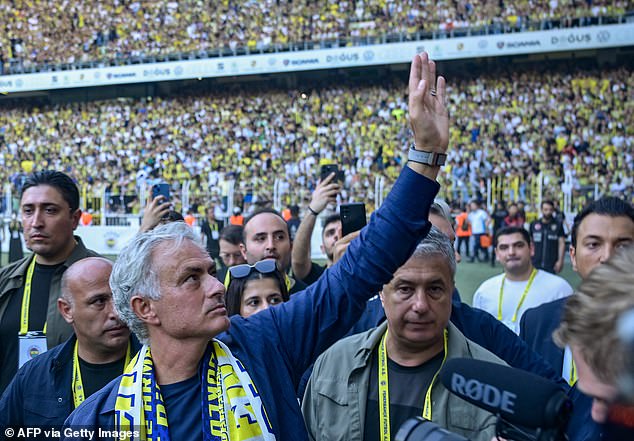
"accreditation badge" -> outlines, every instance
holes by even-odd
[[[32,331],[24,335],[19,335],[19,367],[22,367],[26,362],[47,351],[47,346],[46,335],[40,331]]]
[[[219,238],[219,232],[216,230],[212,230],[211,232],[211,236],[213,240],[218,240]]]

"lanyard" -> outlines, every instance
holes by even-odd
[[[386,343],[387,330],[381,340],[378,353],[378,369],[379,379],[378,384],[379,400],[380,436],[382,441],[389,441],[392,439],[390,433],[390,414],[388,374]],[[447,356],[448,333],[445,328],[443,335],[444,354],[440,368],[434,375],[425,394],[425,400],[423,410],[423,417],[430,422],[432,419],[432,405],[431,398],[432,388],[439,373],[443,366]]]
[[[518,313],[522,306],[533,282],[535,278],[538,270],[534,267],[528,280],[528,282],[524,290],[511,320],[512,322],[516,322]],[[504,284],[506,277],[506,273],[502,279],[499,295],[498,314],[498,320],[503,320],[502,309]]]
[[[27,270],[26,278],[24,287],[22,303],[21,308],[21,315],[20,330],[19,335],[27,335],[29,328],[29,317],[30,299],[32,283],[32,280],[36,262],[35,256],[34,256]],[[46,321],[44,325],[43,333],[46,334],[46,330],[47,326]]]
[[[576,366],[574,360],[571,360],[570,375],[569,382],[570,386],[575,386],[573,385],[577,382],[578,376],[577,378],[577,373]]]
[[[76,409],[85,399],[84,390],[79,362],[78,353],[78,343],[77,340],[74,346],[73,364],[72,387],[72,392],[73,396],[74,406]],[[131,357],[131,346],[128,342],[125,361],[123,370],[125,371],[125,367],[127,366],[130,361]]]

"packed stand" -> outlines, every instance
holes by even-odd
[[[261,49],[284,48],[290,43],[350,40],[355,43],[364,39],[401,34],[410,37],[419,32],[448,32],[474,27],[490,26],[491,32],[528,30],[596,24],[600,17],[619,17],[633,8],[630,1],[605,1],[553,0],[549,2],[522,1],[510,2],[484,1],[369,1],[246,1],[163,1],[159,2],[118,0],[113,2],[36,0],[32,1],[16,0],[0,4],[0,23],[4,24],[0,37],[0,74],[13,59],[26,68],[46,64],[75,63],[216,50]]]
[[[0,180],[12,183],[16,195],[24,172],[48,167],[68,171],[90,195],[105,187],[110,194],[138,194],[138,189],[159,178],[171,183],[176,194],[185,180],[190,180],[191,201],[203,204],[223,191],[222,182],[236,178],[236,204],[273,199],[276,179],[282,204],[305,206],[319,177],[319,165],[328,162],[338,163],[346,173],[342,201],[364,200],[372,205],[375,195],[375,177],[384,176],[387,191],[397,176],[409,145],[409,126],[407,122],[407,96],[402,93],[405,84],[395,79],[379,84],[325,86],[302,94],[283,90],[231,91],[214,95],[78,103],[40,108],[24,107],[7,108],[0,116]],[[506,200],[528,200],[526,185],[541,173],[544,177],[543,197],[560,200],[563,185],[570,185],[579,197],[597,184],[600,193],[632,196],[633,157],[632,146],[633,109],[629,104],[634,82],[631,70],[623,68],[604,71],[580,71],[576,73],[492,72],[476,78],[454,79],[457,86],[449,88],[449,109],[456,122],[450,130],[451,142],[457,148],[450,150],[443,190],[445,199],[462,202],[474,199],[486,199],[486,179],[520,177],[523,184],[516,193],[507,194]],[[139,212],[139,200],[129,200],[127,212]]]
[[[531,236],[519,226],[497,231],[498,258],[506,271],[500,280],[498,317],[466,304],[455,283],[461,257],[452,245],[456,235],[448,204],[438,198],[442,165],[451,142],[447,85],[425,53],[414,56],[410,73],[407,116],[413,130],[408,143],[429,149],[432,159],[412,153],[386,198],[362,230],[351,228],[344,210],[322,228],[322,248],[328,254],[327,269],[310,259],[311,237],[318,218],[342,190],[333,172],[319,182],[291,243],[292,218],[267,207],[246,217],[235,235],[216,222],[214,210],[207,210],[206,248],[188,223],[167,217],[131,238],[113,262],[88,249],[74,231],[81,215],[80,190],[69,176],[53,169],[31,173],[24,179],[19,202],[26,246],[34,253],[0,270],[0,372],[0,423],[7,438],[21,434],[48,435],[72,441],[108,437],[124,439],[200,439],[306,441],[324,437],[357,441],[414,435],[419,438],[429,432],[456,439],[488,441],[513,431],[533,440],[544,434],[553,439],[590,440],[632,439],[631,427],[611,417],[626,412],[620,381],[629,372],[626,339],[616,333],[634,306],[631,269],[634,264],[634,207],[621,199],[607,196],[588,204],[574,219],[569,258],[582,281],[579,292],[520,312],[526,296],[533,307],[540,296],[528,292],[549,292],[534,262],[531,241],[544,243],[557,228],[553,203],[542,203],[542,216]],[[507,301],[526,279],[526,286],[509,324],[504,324],[503,290]],[[295,269],[299,257],[308,268],[321,267],[321,275],[310,282]],[[237,247],[225,248],[228,237],[236,235],[242,263],[232,259]],[[553,237],[559,248],[553,271],[561,271],[563,247],[559,237]],[[157,221],[166,204],[162,190],[155,196]],[[468,218],[473,234],[478,235],[475,201]],[[477,383],[496,393],[476,396],[469,386]],[[225,283],[218,272],[220,260],[226,267]],[[361,110],[355,109],[359,120],[372,124]],[[519,320],[520,336],[508,328]]]

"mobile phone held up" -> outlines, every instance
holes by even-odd
[[[167,202],[171,199],[170,198],[169,184],[165,183],[160,183],[158,184],[154,184],[152,187],[152,199],[154,199],[158,196],[163,196],[164,198],[163,202],[161,203]]]
[[[322,182],[332,173],[336,174],[333,182],[335,181],[344,182],[344,174],[343,170],[339,170],[338,164],[326,164],[321,166],[320,175],[320,181]]]
[[[351,233],[362,229],[366,224],[366,214],[365,205],[362,203],[349,203],[340,205],[340,214],[342,225],[342,236],[345,236]]]

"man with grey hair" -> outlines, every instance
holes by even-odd
[[[138,347],[138,342],[131,341],[129,329],[119,320],[114,309],[109,281],[113,265],[110,260],[99,257],[89,257],[76,262],[64,272],[61,282],[61,295],[57,303],[59,312],[67,323],[73,327],[74,335],[64,343],[26,363],[18,372],[4,393],[0,402],[0,426],[31,427],[60,427],[71,412],[92,394],[120,375]]]
[[[448,143],[448,116],[444,103],[446,87],[442,77],[436,81],[435,64],[424,54],[414,57],[409,84],[409,112],[416,147],[428,153],[415,152],[382,205],[340,261],[327,270],[317,282],[285,303],[245,318],[238,315],[227,317],[224,299],[224,286],[215,277],[215,263],[197,241],[191,228],[182,223],[172,223],[134,237],[118,257],[111,279],[116,306],[122,318],[146,344],[121,378],[111,383],[80,406],[66,421],[66,426],[73,428],[95,427],[129,433],[133,439],[155,439],[198,440],[202,439],[302,441],[308,439],[295,392],[302,374],[318,355],[344,335],[359,317],[368,298],[390,280],[394,272],[406,261],[429,230],[428,211],[438,188],[436,180]],[[254,264],[250,271],[259,271],[261,266]],[[79,433],[79,439],[90,437]]]
[[[456,264],[454,249],[446,235],[433,226],[429,234],[417,247],[410,259],[396,271],[392,280],[384,286],[380,294],[387,320],[377,328],[349,337],[338,342],[317,360],[304,397],[302,407],[310,439],[344,439],[352,441],[380,439],[380,434],[387,434],[386,439],[391,439],[403,422],[412,417],[421,415],[447,429],[476,441],[489,441],[495,432],[495,416],[452,395],[436,379],[437,373],[448,358],[463,357],[503,363],[499,358],[466,338],[450,321]],[[357,420],[360,424],[347,424]]]

